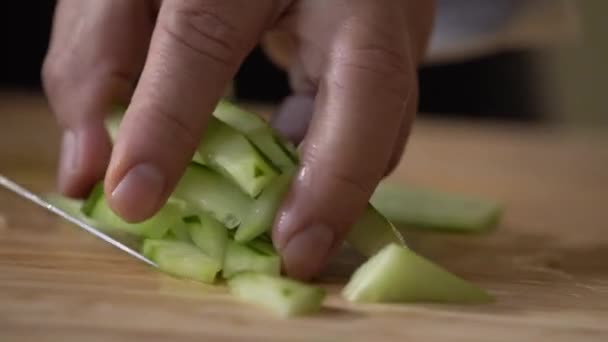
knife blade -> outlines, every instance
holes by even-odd
[[[49,211],[66,220],[87,232],[126,253],[154,267],[158,267],[156,264],[144,256],[135,249],[122,242],[109,234],[69,213],[65,210],[53,204],[21,185],[5,176],[0,174],[0,184],[4,188],[9,190],[21,197],[26,199],[35,204]]]

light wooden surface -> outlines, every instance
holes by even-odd
[[[221,289],[176,280],[161,274],[83,232],[5,191],[0,191],[0,341],[234,341],[386,341],[390,340],[463,341],[608,341],[608,138],[537,128],[420,120],[416,126],[404,162],[391,179],[402,182],[413,182],[445,190],[500,199],[508,206],[503,223],[494,235],[480,237],[410,236],[420,251],[455,272],[483,286],[497,296],[497,302],[489,305],[469,307],[435,305],[352,306],[343,301],[335,294],[356,262],[347,255],[338,256],[324,278],[324,285],[333,292],[326,309],[320,316],[290,320],[279,320],[261,310],[235,301]],[[42,98],[5,95],[0,98],[0,171],[36,191],[52,191],[58,134]]]

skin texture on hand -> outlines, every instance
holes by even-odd
[[[111,209],[128,221],[135,222],[149,218],[165,203],[193,154],[215,105],[248,53],[262,40],[275,60],[281,59],[290,76],[293,91],[271,122],[290,139],[302,140],[300,169],[277,216],[273,231],[273,241],[282,256],[285,271],[293,277],[307,279],[318,274],[364,208],[377,184],[399,161],[417,109],[417,66],[423,55],[432,25],[433,2],[426,0],[334,0],[259,0],[171,0],[157,1],[135,0],[60,0],[57,7],[51,44],[43,69],[45,89],[51,106],[64,133],[60,166],[59,189],[68,196],[84,196],[95,182],[103,178]],[[129,104],[113,150],[103,126],[103,118],[116,103]],[[273,44],[279,37],[288,44]]]

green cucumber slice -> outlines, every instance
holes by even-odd
[[[177,277],[184,278],[210,284],[214,283],[221,269],[220,263],[212,258],[206,255],[193,245],[187,243],[176,241],[145,239],[143,243],[141,253],[146,257],[155,262],[160,270],[166,273]]]
[[[198,152],[205,165],[219,173],[239,186],[239,188],[251,197],[257,197],[259,194],[278,174],[277,172],[245,137],[228,125],[213,117],[209,121],[207,129],[198,148]]]
[[[113,212],[107,202],[103,192],[103,183],[98,183],[85,202],[82,210],[88,217],[103,226],[109,226],[139,236],[151,238],[160,238],[164,236],[170,228],[179,225],[181,221],[181,212],[180,207],[177,203],[168,202],[154,215],[148,219],[138,223],[129,223],[125,221]]]
[[[83,213],[82,208],[84,204],[84,200],[71,198],[54,193],[50,193],[43,196],[43,199],[54,206],[60,209],[71,216],[80,220],[88,223],[93,222]]]
[[[208,215],[199,215],[199,221],[190,221],[186,222],[189,232],[189,234],[194,244],[199,248],[207,255],[223,265],[225,253],[229,238],[227,229],[218,221]]]
[[[283,140],[277,134],[263,119],[254,113],[245,110],[225,99],[221,99],[218,104],[213,114],[216,118],[228,125],[247,137],[271,162],[275,166],[282,171],[285,171],[292,168],[297,160],[296,156],[290,153],[296,149],[289,143]]]
[[[253,199],[242,192],[239,188],[216,173],[203,166],[191,163],[178,183],[171,197],[186,202],[191,214],[196,215],[197,211],[203,213],[210,215],[228,228],[231,229],[238,227],[249,214]]]
[[[255,239],[255,240],[248,242],[247,245],[248,246],[257,252],[263,255],[273,256],[277,256],[278,254],[272,242],[265,239]]]
[[[165,239],[172,239],[178,241],[189,243],[192,243],[192,239],[191,239],[188,227],[188,223],[181,221],[180,223],[170,228],[166,236],[165,235]]]
[[[367,209],[353,226],[346,237],[346,242],[358,252],[368,257],[374,255],[387,245],[391,244],[406,245],[400,232],[396,229],[392,223],[388,220],[372,206],[368,205]]]
[[[388,183],[381,183],[377,188],[370,201],[381,213],[401,228],[426,229],[447,232],[462,232],[477,233],[487,231],[495,228],[500,220],[502,209],[501,205],[497,202],[449,194],[413,186],[405,186]]]
[[[322,288],[310,285],[283,277],[265,274],[245,272],[229,279],[227,283],[232,294],[236,297],[244,301],[267,309],[281,317],[290,317],[298,315],[304,315],[318,312],[321,308],[327,292]]]
[[[125,109],[121,107],[115,110],[112,114],[106,117],[105,122],[105,126],[110,138],[111,142],[115,143],[123,115]]]
[[[348,300],[353,302],[366,303],[382,302],[387,303],[407,302],[474,303],[487,302],[493,300],[490,295],[462,279],[450,273],[428,260],[418,255],[411,250],[395,244],[389,244],[357,269],[343,290],[342,295]]]
[[[271,230],[277,211],[290,185],[294,169],[291,169],[277,178],[272,184],[268,186],[252,204],[251,210],[246,219],[237,230],[235,236],[235,240],[239,242],[248,242],[265,233]]]
[[[274,275],[279,275],[281,266],[280,259],[277,255],[268,255],[265,253],[261,253],[254,249],[246,245],[230,240],[227,247],[222,271],[222,275],[226,280],[242,272],[252,272],[269,274]]]

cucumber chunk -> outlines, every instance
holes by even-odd
[[[232,294],[236,297],[244,301],[267,309],[275,313],[281,317],[289,317],[314,313],[320,311],[327,292],[322,288],[310,285],[287,278],[265,274],[245,272],[237,275],[229,280],[227,283]]]
[[[286,173],[280,175],[272,184],[267,187],[253,203],[250,212],[245,220],[238,229],[235,235],[235,240],[239,242],[248,242],[265,233],[271,230],[276,214],[281,202],[291,183],[293,173],[293,169]]]
[[[377,188],[370,201],[380,212],[397,225],[404,228],[424,229],[448,232],[482,232],[494,229],[500,220],[502,209],[500,204],[493,201],[478,199],[450,194],[412,186],[400,186],[395,184],[381,183]]]
[[[82,208],[84,204],[84,200],[70,198],[58,194],[52,193],[44,196],[43,197],[44,200],[73,217],[85,222],[91,222],[91,220],[83,213]]]
[[[192,243],[192,239],[191,239],[188,227],[188,223],[182,221],[178,224],[170,228],[166,236],[165,235],[165,239],[172,239],[178,241],[190,243]]]
[[[369,205],[364,213],[353,226],[346,237],[346,242],[357,251],[363,255],[371,257],[387,245],[392,244],[405,245],[404,239],[399,231],[394,227],[392,223],[388,220],[372,206]]]
[[[248,246],[257,252],[263,255],[273,256],[277,256],[278,254],[272,242],[265,239],[255,239],[255,240],[248,242],[247,245]]]
[[[203,166],[191,163],[178,183],[172,197],[184,201],[195,216],[197,211],[210,215],[228,228],[231,229],[238,227],[249,213],[253,200],[241,191],[234,185],[216,173]]]
[[[279,275],[281,266],[280,259],[277,255],[269,255],[265,253],[261,253],[257,250],[246,245],[230,240],[227,247],[222,271],[222,275],[226,280],[237,274],[244,272],[251,272],[275,275]]]
[[[160,238],[164,236],[171,227],[175,227],[181,223],[181,214],[180,207],[177,203],[168,202],[154,215],[148,219],[138,223],[129,223],[125,221],[113,212],[107,202],[103,192],[103,186],[100,182],[95,188],[83,206],[83,212],[91,219],[103,226],[109,226],[138,236],[150,238]]]
[[[448,272],[437,265],[406,248],[391,243],[358,268],[342,291],[342,295],[349,301],[363,303],[383,302],[387,303],[408,302],[473,303],[487,302],[493,300],[490,295],[462,279]]]
[[[279,174],[277,172],[245,137],[231,127],[220,121],[215,118],[210,118],[207,129],[198,148],[200,156],[205,164],[228,179],[232,180],[243,191],[251,197],[257,197],[262,190]]]
[[[199,248],[207,255],[217,261],[223,266],[224,257],[229,238],[227,229],[219,222],[213,218],[207,215],[200,215],[198,221],[190,221],[186,222],[190,236],[194,244]]]
[[[282,140],[262,118],[257,115],[239,107],[227,100],[223,99],[219,101],[213,114],[216,118],[223,122],[247,137],[252,143],[258,149],[270,160],[272,164],[283,172],[294,167],[297,158],[289,152],[296,150],[288,143]]]
[[[113,144],[116,140],[122,118],[122,113],[124,113],[125,108],[119,107],[121,108],[116,108],[114,112],[105,119],[105,127],[109,135],[111,141]]]
[[[193,280],[209,284],[213,284],[221,269],[220,263],[207,255],[191,244],[177,241],[146,239],[142,246],[142,254],[146,257],[155,262],[160,270],[177,277]]]

